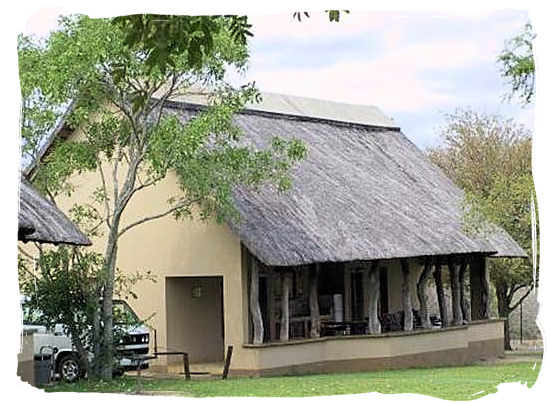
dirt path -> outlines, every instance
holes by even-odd
[[[528,351],[506,351],[503,357],[487,359],[488,360],[480,360],[474,363],[476,364],[483,365],[495,365],[513,363],[530,362],[534,363],[536,362],[540,363],[543,359],[543,351],[534,351],[530,350]]]

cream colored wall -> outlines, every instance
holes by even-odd
[[[280,344],[273,344],[262,347],[247,346],[246,349],[254,353],[254,360],[249,367],[242,369],[257,370],[293,366],[315,363],[347,360],[388,358],[419,354],[426,354],[440,352],[464,351],[466,356],[472,349],[472,345],[485,341],[498,341],[503,339],[503,323],[499,321],[488,321],[490,322],[473,323],[467,326],[453,327],[443,330],[437,330],[377,336],[369,335],[341,337],[330,337],[294,343]]]
[[[394,313],[403,309],[402,298],[402,280],[403,280],[400,260],[396,259],[381,262],[380,265],[388,268],[388,287],[389,291],[388,296],[388,309],[390,313]],[[410,285],[412,305],[415,310],[419,308],[418,298],[416,292],[416,284],[422,270],[422,266],[418,259],[413,258],[409,259],[410,271]]]
[[[234,345],[234,361],[239,362],[239,348],[243,342],[243,297],[240,241],[225,224],[186,219],[178,221],[169,216],[145,223],[130,230],[119,238],[117,267],[125,274],[149,271],[156,277],[156,282],[144,281],[137,284],[134,289],[139,299],[128,301],[140,318],[151,318],[148,322],[156,330],[159,349],[168,349],[166,327],[167,322],[166,305],[166,277],[201,276],[223,276],[225,345]],[[169,207],[167,198],[178,195],[179,186],[175,175],[170,174],[156,185],[136,193],[124,212],[121,228],[138,219],[158,213]],[[75,193],[69,198],[58,199],[58,206],[65,212],[75,203],[88,203],[92,201],[92,194],[101,182],[101,178],[98,172],[80,174],[70,180],[75,187]],[[100,239],[93,239],[92,249],[103,253],[106,243],[107,231]],[[109,168],[105,164],[105,177],[109,188],[112,184]],[[119,184],[122,183],[125,167],[119,168]],[[72,140],[81,137],[81,133],[74,133]]]

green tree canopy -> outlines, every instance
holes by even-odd
[[[524,104],[530,103],[535,94],[535,67],[532,42],[536,38],[532,29],[532,25],[529,23],[523,27],[523,32],[507,42],[504,49],[497,58],[501,66],[501,74],[506,79],[511,88],[507,96],[509,98],[516,94]]]
[[[428,156],[437,165],[461,188],[465,191],[465,227],[471,231],[479,229],[479,220],[486,220],[503,228],[527,251],[530,257],[532,252],[532,217],[531,202],[534,197],[534,186],[531,167],[531,132],[521,126],[500,116],[481,114],[471,110],[459,110],[453,114],[448,115],[445,126],[440,131],[442,146],[428,150]],[[496,290],[499,315],[506,319],[510,314],[528,294],[534,284],[532,259],[490,259],[490,276]],[[525,291],[518,299],[518,291]],[[509,336],[507,331],[507,341],[509,346]]]

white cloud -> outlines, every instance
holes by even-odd
[[[367,61],[344,60],[327,67],[303,69],[281,68],[255,69],[253,60],[249,78],[256,81],[259,87],[264,90],[357,103],[375,104],[385,109],[394,111],[418,109],[453,101],[455,96],[442,89],[436,89],[427,72],[442,69],[455,69],[476,64],[486,60],[489,49],[484,43],[465,43],[461,41],[434,41],[429,43],[414,44],[396,49],[390,48],[378,57]]]
[[[344,62],[326,68],[318,69],[285,69],[270,71],[251,72],[250,79],[256,81],[260,89],[267,91],[326,99],[344,102],[379,106],[383,109],[395,111],[414,109],[451,101],[450,96],[430,90],[413,72],[415,70],[405,64]]]
[[[384,46],[376,58],[367,60],[359,60],[359,56],[366,52],[365,44],[358,44],[356,53],[358,57],[354,59],[349,52],[328,66],[300,68],[292,66],[294,49],[273,48],[263,52],[252,52],[251,69],[247,79],[256,81],[262,90],[356,103],[373,104],[391,112],[416,111],[424,108],[452,104],[461,104],[469,83],[457,87],[456,82],[460,77],[444,82],[432,80],[429,73],[443,71],[452,72],[473,66],[496,65],[496,56],[502,48],[504,39],[514,35],[525,21],[525,13],[512,12],[501,15],[493,13],[470,14],[381,12],[355,12],[343,16],[344,21],[339,24],[329,23],[326,16],[317,14],[301,23],[292,20],[291,15],[269,15],[255,18],[251,21],[257,29],[254,41],[279,40],[284,44],[296,40],[322,40],[326,37],[355,40],[358,33],[375,36]],[[442,38],[429,36],[431,31],[425,30],[420,37],[410,34],[423,29],[422,23],[431,19],[457,20],[463,23],[465,29]],[[487,101],[499,99],[500,94],[481,94],[473,89],[472,97],[481,97]],[[460,88],[460,94],[452,92],[451,88]],[[301,46],[300,51],[308,48]]]
[[[46,37],[50,32],[56,28],[59,16],[68,12],[61,7],[48,5],[40,7],[40,8],[28,17],[25,29],[26,34],[32,34],[41,37]]]

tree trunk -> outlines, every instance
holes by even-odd
[[[112,379],[113,372],[113,368],[116,358],[113,337],[114,339],[113,324],[113,298],[115,286],[116,265],[118,248],[119,231],[122,215],[125,209],[132,197],[137,175],[138,168],[141,160],[134,156],[130,162],[121,192],[118,194],[118,182],[113,191],[114,197],[114,203],[113,216],[111,221],[105,255],[104,276],[105,274],[103,289],[101,318],[103,329],[99,352],[94,357],[94,361],[99,359],[99,374],[101,378],[108,380]],[[116,170],[112,173],[116,174]]]
[[[101,307],[99,300],[100,293],[98,291],[96,303],[92,321],[93,327],[93,349],[94,355],[99,353],[101,348],[100,344],[101,340],[100,312],[99,311]],[[90,369],[89,378],[98,378],[100,375],[100,370],[94,359],[90,365]]]
[[[463,321],[462,312],[461,302],[462,298],[460,293],[461,291],[459,279],[459,269],[455,262],[454,257],[450,256],[448,258],[448,267],[450,272],[451,280],[452,307],[453,316],[452,325],[462,325]]]
[[[470,312],[468,302],[465,295],[466,291],[464,278],[465,278],[466,271],[468,267],[468,257],[463,257],[460,264],[459,278],[460,298],[460,302],[463,319],[464,322],[469,323],[471,320]]]
[[[507,285],[495,284],[497,301],[498,309],[498,313],[499,317],[505,319],[504,328],[504,350],[511,350],[510,334],[509,325],[509,316],[511,312],[510,307],[510,301],[511,297],[508,295],[507,290],[508,289]]]
[[[378,261],[373,261],[370,266],[367,272],[368,282],[368,294],[369,304],[368,308],[369,312],[369,334],[381,334],[381,326],[380,321],[378,317],[378,308],[380,289],[380,271],[378,265]]]
[[[410,283],[410,271],[409,262],[407,258],[401,259],[402,285],[402,302],[404,315],[403,320],[403,330],[407,332],[413,330],[413,315],[411,298]]]
[[[289,311],[289,300],[290,292],[292,277],[292,273],[288,270],[283,270],[281,274],[282,280],[281,312],[280,331],[280,341],[289,341],[289,322],[290,318]]]
[[[432,328],[432,325],[429,316],[427,301],[428,297],[428,280],[432,272],[432,258],[427,256],[424,267],[417,284],[417,291],[418,299],[420,304],[420,308],[419,313],[422,327],[426,329]]]
[[[251,262],[249,298],[249,309],[252,317],[253,335],[252,339],[254,344],[259,344],[263,343],[264,337],[264,330],[259,299],[259,270],[257,261],[255,257],[251,256],[250,259]]]
[[[481,274],[481,282],[483,290],[482,298],[483,300],[483,309],[485,314],[484,318],[488,319],[492,317],[490,303],[490,290],[489,269],[485,257],[483,257],[483,264]]]
[[[310,338],[318,338],[320,335],[320,315],[319,311],[318,288],[319,264],[315,264],[314,266],[310,267],[309,278],[309,300],[311,323]]]
[[[439,310],[441,319],[442,327],[447,327],[449,323],[447,313],[447,305],[444,290],[442,278],[442,269],[441,264],[439,259],[437,257],[435,264],[434,278],[435,280],[437,294]]]
[[[106,249],[104,270],[105,276],[101,305],[102,309],[101,311],[102,331],[99,345],[99,352],[96,352],[94,356],[95,367],[98,371],[99,377],[106,380],[112,379],[115,356],[113,324],[113,301],[115,277],[116,263],[118,247],[118,233],[121,216],[121,211],[117,210],[113,216]]]

